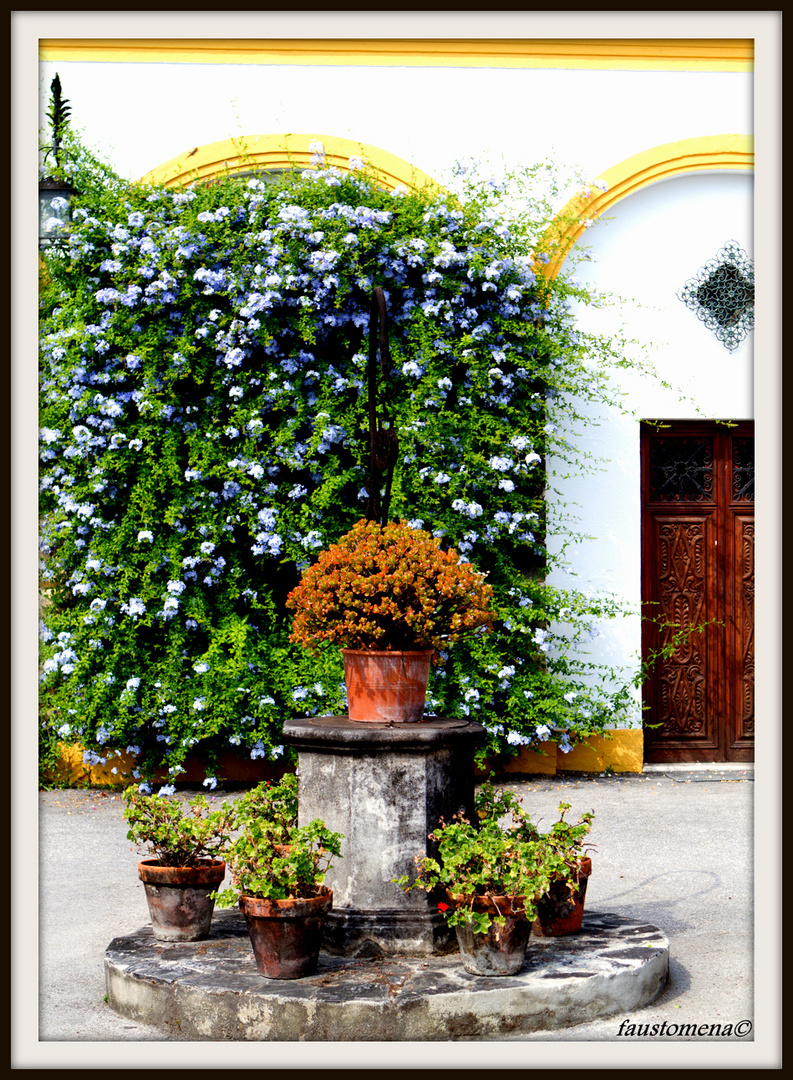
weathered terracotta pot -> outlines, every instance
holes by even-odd
[[[525,961],[532,925],[522,908],[521,897],[476,897],[473,903],[475,912],[485,912],[493,916],[504,914],[506,922],[502,927],[492,921],[487,934],[475,933],[471,924],[463,924],[455,926],[463,967],[470,974],[490,976],[507,976],[519,974]],[[449,893],[449,900],[456,904],[461,899]]]
[[[432,651],[387,651],[342,649],[348,698],[348,714],[351,721],[379,723],[401,723],[420,722],[423,718]]]
[[[303,899],[262,899],[242,895],[239,900],[240,909],[245,917],[258,971],[268,979],[296,979],[312,974],[316,971],[325,920],[332,906],[332,890],[322,885],[315,897]]]
[[[581,862],[579,881],[571,887],[566,881],[553,882],[548,893],[537,902],[538,917],[533,926],[534,933],[539,936],[563,936],[580,931],[582,927],[586,891],[588,879],[592,871],[591,859],[584,857]]]
[[[138,874],[144,885],[154,937],[164,941],[194,941],[206,937],[209,932],[214,908],[214,901],[210,894],[218,889],[224,879],[226,867],[224,860],[202,860],[200,865],[193,867],[175,867],[161,866],[158,859],[148,859],[138,863]]]

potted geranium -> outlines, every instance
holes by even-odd
[[[235,823],[240,832],[227,848],[226,854],[232,885],[215,896],[219,907],[238,905],[245,918],[258,971],[267,978],[294,979],[311,974],[316,970],[325,919],[332,906],[332,890],[322,883],[333,856],[339,856],[342,834],[332,832],[318,819],[304,826],[297,824],[296,778],[289,773],[278,786],[261,785],[241,798],[236,805]]]
[[[138,862],[138,875],[143,882],[155,939],[169,941],[193,941],[205,937],[209,931],[214,907],[213,894],[224,879],[226,868],[220,854],[233,826],[233,808],[227,803],[212,811],[206,796],[200,794],[189,800],[180,800],[167,794],[149,795],[133,785],[126,790],[124,818],[129,825],[127,838],[147,848],[151,857]]]
[[[295,772],[286,772],[277,784],[270,781],[263,781],[238,799],[234,807],[234,820],[236,828],[252,819],[256,819],[265,835],[276,845],[285,845],[298,820],[299,796],[299,781]]]
[[[417,856],[417,877],[406,875],[396,880],[403,889],[419,888],[435,895],[447,894],[437,905],[449,924],[455,928],[463,966],[469,973],[483,975],[515,975],[522,969],[539,899],[546,893],[559,867],[558,856],[532,825],[515,795],[507,790],[496,792],[489,780],[480,789],[475,800],[476,824],[459,814],[450,821],[442,821],[429,837],[437,846],[437,857]],[[512,816],[512,828],[504,830],[499,820],[506,815]]]
[[[544,836],[555,856],[559,868],[550,885],[548,891],[538,902],[534,932],[542,936],[562,936],[579,931],[582,927],[587,883],[592,871],[592,862],[587,852],[594,849],[594,845],[588,844],[586,839],[591,829],[594,816],[593,812],[582,813],[576,823],[565,821],[565,813],[571,809],[570,803],[562,802],[558,806],[560,818]]]
[[[559,818],[547,832],[541,832],[524,810],[520,799],[507,789],[496,791],[491,782],[487,781],[479,787],[476,798],[477,816],[484,820],[491,820],[510,812],[511,828],[517,836],[529,841],[542,840],[546,847],[548,867],[552,872],[548,889],[536,900],[537,915],[532,929],[537,936],[562,936],[579,931],[582,926],[587,883],[592,871],[592,863],[588,852],[595,849],[587,840],[594,820],[594,811],[582,813],[576,822],[565,821],[565,815],[571,808],[571,803],[561,802],[558,807]]]
[[[431,659],[435,651],[475,632],[486,632],[492,625],[490,607],[492,589],[470,563],[462,562],[455,550],[443,551],[437,538],[404,522],[380,523],[363,519],[335,544],[320,554],[318,562],[306,569],[298,586],[288,595],[287,606],[295,612],[291,639],[312,650],[328,641],[342,647],[350,720],[374,722],[413,722],[422,720]]]

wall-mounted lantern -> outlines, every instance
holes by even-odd
[[[42,249],[49,247],[54,242],[66,236],[71,219],[70,202],[75,190],[68,182],[60,180],[44,179],[39,182],[39,244]]]
[[[44,250],[66,236],[71,219],[70,202],[76,191],[66,180],[48,177],[39,181],[39,246]],[[52,131],[52,147],[45,152],[45,159],[52,152],[56,167],[60,168],[59,151],[63,133],[71,111],[68,102],[62,97],[60,81],[56,73],[51,85],[52,97],[48,115]]]

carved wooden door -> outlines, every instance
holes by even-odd
[[[673,421],[663,426],[641,425],[643,654],[646,661],[654,659],[644,690],[645,720],[645,759],[650,762],[753,761],[754,751],[754,435],[752,422],[740,422],[730,427],[718,423]],[[685,631],[708,622],[703,633]]]

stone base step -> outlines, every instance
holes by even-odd
[[[216,911],[208,939],[190,943],[156,942],[149,926],[111,942],[104,955],[108,1003],[118,1014],[195,1040],[232,1041],[415,1041],[498,1038],[560,1028],[630,1012],[653,1001],[667,984],[670,945],[657,927],[609,914],[587,911],[581,933],[561,938],[532,937],[521,974],[507,977],[473,976],[464,971],[458,954],[430,957],[372,957],[352,959],[321,953],[317,973],[299,980],[267,980],[257,972],[244,918],[238,911]]]

